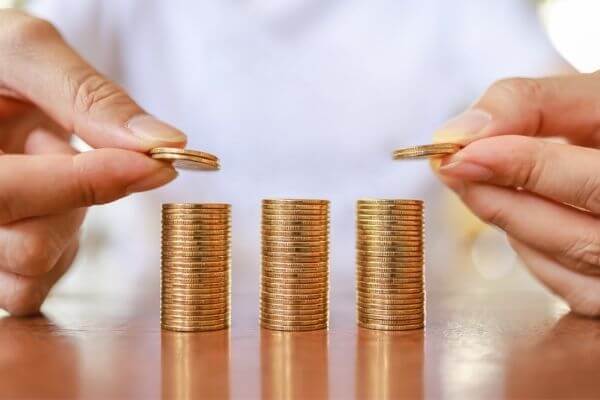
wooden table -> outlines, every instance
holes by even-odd
[[[122,312],[126,308],[116,295],[94,298],[54,298],[47,304],[45,317],[26,319],[0,318],[0,398],[84,398],[88,399],[153,398],[202,399],[208,398],[339,399],[436,398],[480,399],[503,398],[600,398],[600,321],[577,318],[550,296],[539,292],[461,293],[430,291],[428,297],[426,331],[390,333],[360,329],[354,325],[353,294],[349,292],[333,294],[331,305],[331,327],[329,331],[292,334],[260,330],[257,325],[257,295],[234,296],[233,328],[229,331],[195,334],[162,333],[158,327],[157,293],[140,293],[133,312]]]

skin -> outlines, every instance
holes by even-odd
[[[176,173],[170,165],[154,160],[143,154],[155,146],[183,147],[187,139],[183,133],[149,115],[119,87],[102,76],[68,46],[54,27],[46,22],[13,10],[0,10],[0,307],[17,316],[37,313],[51,288],[69,268],[77,252],[79,230],[89,206],[111,202],[129,194],[153,189],[167,183],[176,177]],[[69,144],[70,133],[74,133],[96,149],[79,155]]]
[[[504,229],[512,246],[535,277],[568,303],[573,311],[582,315],[596,317],[600,315],[600,182],[600,74],[594,73],[538,79],[510,79],[500,81],[491,86],[471,108],[442,127],[436,134],[435,141],[453,141],[465,144],[465,148],[442,162],[437,174],[480,219]]]

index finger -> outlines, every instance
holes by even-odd
[[[117,149],[101,149],[75,155],[0,155],[0,225],[26,218],[54,214],[81,207],[107,203],[133,193],[152,189],[165,184],[175,178],[177,174],[171,166],[152,159],[140,153]]]

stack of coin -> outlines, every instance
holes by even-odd
[[[179,331],[207,331],[227,328],[230,324],[230,221],[231,209],[229,204],[162,204],[162,257],[161,280],[161,326],[165,329]]]
[[[386,330],[401,330],[418,329],[424,327],[424,269],[423,202],[418,200],[358,200],[357,207],[357,309],[358,324],[366,328]]]
[[[328,324],[329,220],[329,201],[323,200],[262,200],[262,259],[261,282],[261,309],[260,318],[261,326],[268,329],[290,331],[307,331],[327,328]]]

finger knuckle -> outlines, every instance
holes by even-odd
[[[95,71],[85,67],[85,70],[78,73],[71,71],[70,75],[75,77],[67,78],[73,98],[73,106],[75,114],[90,114],[103,107],[109,104],[119,104],[123,96],[121,90],[114,84]]]
[[[11,246],[11,262],[13,269],[21,274],[28,276],[37,276],[48,272],[52,267],[60,252],[59,247],[56,242],[51,236],[33,235],[28,235],[21,239],[20,245]]]
[[[97,195],[98,191],[94,183],[94,179],[88,179],[88,177],[95,172],[91,171],[88,164],[84,162],[81,162],[81,157],[76,155],[73,159],[73,167],[75,182],[74,189],[76,193],[73,194],[73,198],[78,199],[78,203],[84,206],[90,206],[99,203],[100,200]]]
[[[567,258],[578,261],[584,265],[600,266],[600,241],[597,234],[587,234],[577,238],[571,243],[567,245],[563,251],[563,253]]]
[[[6,311],[15,316],[24,316],[38,313],[44,301],[47,294],[42,285],[39,284],[34,278],[16,275],[14,277],[15,280],[11,294],[8,297],[4,307]]]
[[[541,96],[542,90],[541,84],[538,80],[529,78],[509,78],[497,81],[491,86],[490,91],[499,92],[504,95],[507,95],[512,98],[534,100],[532,99],[537,99]]]
[[[588,176],[579,186],[574,192],[574,199],[575,203],[582,206],[588,210],[593,211],[600,211],[600,182],[597,177],[593,176]]]
[[[60,36],[58,30],[49,22],[43,19],[37,18],[18,11],[4,12],[3,18],[6,22],[3,36],[3,44],[15,49],[27,49],[33,44],[43,41],[52,40]]]

